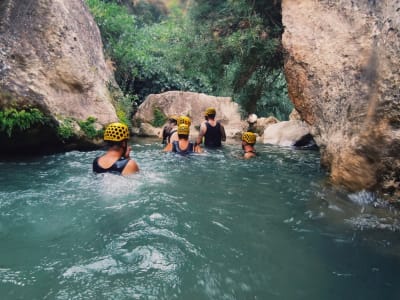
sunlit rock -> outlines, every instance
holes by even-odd
[[[399,1],[340,1],[282,0],[283,25],[285,29],[282,40],[285,51],[285,73],[288,83],[289,95],[302,119],[311,125],[311,132],[321,150],[321,163],[329,169],[333,183],[344,186],[352,191],[367,190],[379,190],[385,193],[400,195],[400,64],[399,54],[400,44],[400,34]]]
[[[305,136],[309,134],[309,126],[304,122],[295,120],[293,121],[284,121],[272,124],[267,126],[263,134],[263,143],[276,145],[283,146],[295,146],[296,142],[300,140]]]
[[[98,28],[83,1],[79,0],[48,0],[42,1],[36,0],[28,1],[6,0],[0,3],[0,108],[14,107],[18,108],[35,107],[48,116],[52,125],[45,127],[51,132],[40,130],[30,132],[35,138],[32,147],[46,147],[51,143],[55,143],[57,126],[58,122],[67,119],[83,121],[92,116],[97,119],[95,126],[103,125],[117,119],[116,114],[107,85],[114,82],[113,75],[108,68],[103,55],[103,46]],[[18,147],[24,147],[23,140]]]
[[[133,124],[146,123],[154,124],[158,110],[164,117],[175,115],[185,115],[190,117],[192,121],[191,128],[191,134],[193,134],[198,130],[198,126],[204,121],[204,113],[207,107],[214,107],[216,110],[216,119],[221,121],[225,128],[227,137],[233,137],[239,132],[243,131],[243,122],[241,119],[238,104],[233,102],[230,97],[216,97],[200,93],[176,91],[165,92],[165,93],[149,95],[143,103],[139,107],[134,117]]]

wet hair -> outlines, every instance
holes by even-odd
[[[106,143],[107,148],[111,148],[118,147],[120,148],[123,147],[123,142],[127,141],[125,140],[121,141],[105,141]]]
[[[209,114],[208,117],[208,119],[215,119],[216,114]]]

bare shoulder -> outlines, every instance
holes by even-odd
[[[139,167],[137,163],[133,160],[131,158],[128,163],[125,167],[122,173],[122,175],[126,175],[134,173],[139,172]]]

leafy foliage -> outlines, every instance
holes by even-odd
[[[57,133],[59,137],[60,137],[62,141],[65,141],[69,139],[74,136],[74,129],[73,125],[74,121],[70,118],[67,118],[60,122],[60,123],[57,129]]]
[[[256,113],[260,115],[273,114],[282,119],[286,119],[293,106],[288,99],[286,83],[283,76],[283,57],[281,49],[281,36],[283,29],[281,21],[280,0],[198,0],[188,1],[191,5],[183,8],[178,5],[172,6],[168,16],[161,15],[155,7],[151,8],[149,2],[135,1],[141,5],[133,7],[127,1],[113,0],[86,0],[99,26],[107,54],[116,65],[115,77],[127,99],[132,99],[134,107],[140,104],[148,94],[174,90],[201,92],[221,96],[230,96],[243,107],[247,113]],[[149,13],[155,17],[146,17],[139,11]]]
[[[176,15],[170,16],[168,20],[148,26],[139,23],[136,17],[129,14],[127,8],[113,3],[107,3],[100,0],[86,0],[101,31],[106,52],[112,59],[117,67],[115,73],[116,80],[125,94],[138,94],[137,104],[141,103],[148,94],[164,92],[170,90],[207,90],[208,84],[202,74],[185,73],[177,59],[181,53],[181,36],[187,36],[181,23],[182,17],[178,11]]]
[[[18,110],[14,108],[10,108],[0,111],[0,131],[6,133],[10,138],[12,135],[14,130],[24,131],[36,125],[40,124],[44,124],[47,122],[47,118],[44,115],[39,109],[35,108],[30,108],[26,109]]]
[[[164,115],[161,110],[157,107],[156,106],[153,110],[153,113],[154,117],[152,123],[153,126],[156,127],[160,127],[164,125],[167,119],[167,116]]]
[[[131,118],[133,113],[133,109],[135,108],[137,101],[137,96],[135,95],[129,94],[125,94],[118,88],[109,83],[108,88],[113,99],[119,121],[125,124],[129,127],[131,127]]]
[[[96,120],[96,118],[92,117],[88,117],[87,120],[83,121],[78,121],[78,123],[80,127],[87,137],[91,139],[98,138],[102,136],[103,132],[102,130],[96,130],[96,127],[95,129],[94,124]]]

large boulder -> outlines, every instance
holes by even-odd
[[[58,124],[64,120],[83,121],[94,116],[97,120],[94,126],[98,128],[107,123],[117,120],[116,112],[112,104],[108,85],[114,83],[113,75],[107,66],[104,58],[101,37],[97,26],[83,0],[5,0],[0,2],[0,108],[4,109],[12,107],[19,109],[24,108],[37,108],[46,115],[54,126],[52,130],[37,130],[30,133],[36,135],[34,139],[37,143],[29,146],[45,147],[48,143],[56,143],[56,133]],[[18,147],[24,147],[23,141],[18,141]],[[6,145],[13,144],[11,139]],[[71,126],[73,130],[80,126]],[[1,143],[5,143],[3,134]]]
[[[332,182],[354,191],[365,189],[370,190],[379,190],[389,194],[400,193],[400,95],[399,91],[400,81],[400,24],[398,0],[375,1],[282,0],[282,14],[285,31],[283,35],[283,44],[286,55],[285,60],[285,72],[288,84],[289,95],[301,117],[311,126],[311,132],[321,150],[321,163],[330,170]]]
[[[290,121],[284,121],[276,123],[271,124],[265,128],[262,138],[264,144],[270,144],[282,146],[295,146],[297,142],[301,140],[306,136],[310,135],[309,126],[305,122],[298,120],[292,120]]]
[[[155,110],[157,110],[165,116],[178,115],[184,115],[188,116],[192,119],[191,132],[193,134],[204,119],[204,113],[207,107],[214,107],[217,113],[216,118],[224,125],[227,137],[233,137],[239,132],[243,131],[243,123],[241,120],[238,104],[233,102],[230,97],[216,97],[200,93],[176,91],[171,91],[159,94],[150,94],[139,107],[134,117],[133,124],[149,123],[153,123],[155,118]],[[143,125],[141,125],[142,129],[137,131],[138,133],[143,132]]]

